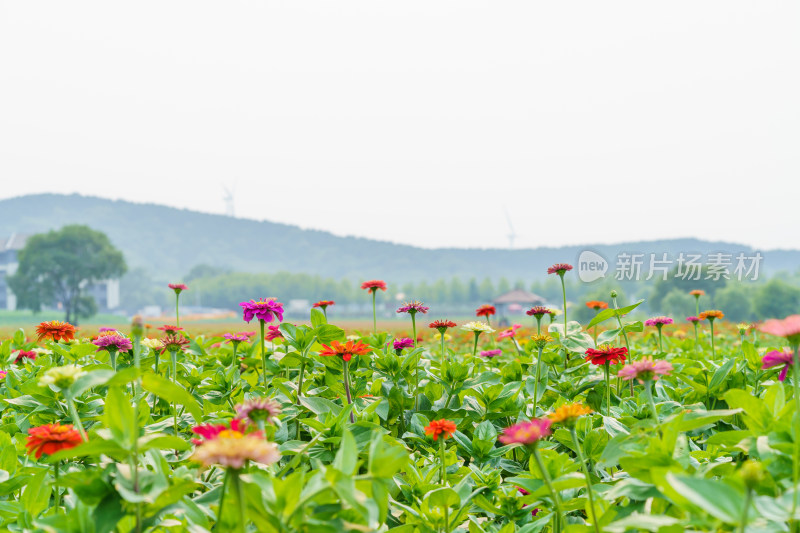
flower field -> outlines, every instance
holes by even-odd
[[[242,327],[221,334],[189,332],[180,326],[180,295],[188,287],[174,283],[176,322],[149,329],[136,317],[129,328],[78,329],[65,322],[44,322],[0,341],[0,412],[0,528],[9,531],[106,532],[177,531],[349,532],[567,532],[800,531],[800,398],[797,372],[800,316],[781,317],[756,325],[726,323],[723,310],[701,310],[702,291],[696,291],[697,315],[633,320],[639,303],[618,302],[614,292],[604,301],[584,302],[596,315],[586,324],[570,321],[566,290],[560,311],[542,306],[529,309],[525,323],[498,329],[494,307],[481,305],[472,321],[458,323],[415,300],[398,308],[409,337],[378,330],[376,316],[360,332],[336,326],[333,301],[316,302],[304,325],[284,321],[283,306],[276,298],[242,301]],[[387,284],[372,279],[361,286],[372,303]],[[572,268],[562,262],[547,271],[563,278]]]

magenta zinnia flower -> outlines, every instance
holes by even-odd
[[[265,340],[273,341],[278,338],[284,339],[282,332],[279,330],[279,326],[268,326],[267,331],[265,335]]]
[[[37,355],[36,351],[29,351],[19,350],[16,357],[15,362],[17,364],[21,363],[26,358],[32,361],[36,359]]]
[[[668,325],[673,323],[673,319],[669,317],[663,316],[654,317],[649,319],[645,321],[645,326],[653,326],[660,327],[664,325]]]
[[[528,422],[523,422],[507,427],[498,439],[504,444],[512,444],[516,443],[528,445],[535,445],[540,440],[550,435],[551,433],[550,427],[552,423],[550,420],[546,419],[533,419]]]
[[[550,310],[550,309],[543,306],[534,306],[525,313],[529,316],[541,317],[546,314],[554,314],[554,311]]]
[[[98,346],[98,351],[104,350],[111,351],[127,351],[133,348],[131,340],[120,334],[108,334],[99,337],[93,341],[94,345]]]
[[[164,331],[166,335],[176,335],[179,331],[183,331],[184,328],[183,328],[176,326],[169,325],[165,325],[156,329],[163,331]]]
[[[177,294],[179,294],[183,291],[188,290],[188,287],[184,284],[177,284],[171,283],[167,286],[171,289]]]
[[[793,365],[793,353],[789,350],[785,349],[781,351],[775,350],[765,354],[762,359],[762,369],[768,369],[783,364],[784,366],[778,377],[779,381],[784,381],[786,377],[789,366]]]
[[[634,362],[627,364],[618,372],[618,376],[623,380],[631,380],[636,379],[641,383],[651,380],[657,380],[662,376],[668,375],[673,369],[672,365],[668,362],[662,360],[654,361],[652,357],[646,356]]]
[[[690,316],[685,319],[691,323],[695,324],[701,321],[701,320],[699,317],[695,316]]]
[[[399,351],[403,349],[410,348],[414,347],[414,343],[413,339],[409,338],[398,338],[393,341],[393,350]]]
[[[520,324],[513,324],[511,327],[503,331],[497,335],[497,340],[501,340],[507,338],[512,338],[515,336],[516,330],[522,327]]]
[[[481,351],[480,354],[482,357],[491,358],[496,357],[502,354],[502,350],[500,349],[492,349],[494,350],[489,350]]]
[[[267,299],[251,300],[248,302],[241,302],[240,305],[243,310],[243,320],[249,323],[255,318],[266,322],[271,322],[277,317],[278,321],[283,321],[283,304],[277,301],[273,298]]]
[[[563,276],[565,272],[572,270],[573,266],[569,264],[563,263],[558,263],[548,268],[547,273],[550,274],[558,274],[559,276]]]
[[[415,314],[418,312],[424,314],[429,310],[429,307],[424,306],[422,302],[417,301],[413,301],[404,303],[401,307],[397,309],[397,313],[404,313]]]
[[[244,333],[238,333],[234,334],[230,333],[227,333],[222,336],[226,339],[232,344],[237,345],[242,342],[246,342],[249,341],[249,336]]]
[[[111,332],[115,332],[117,331],[116,328],[108,327],[100,327],[98,331],[100,332],[98,333]]]

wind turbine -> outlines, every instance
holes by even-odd
[[[508,223],[509,229],[509,233],[507,236],[509,240],[509,248],[512,249],[514,248],[514,241],[517,236],[515,231],[509,214],[507,208],[504,208],[505,215]]]
[[[226,206],[226,215],[231,217],[235,217],[235,204],[234,195],[236,187],[235,182],[233,186],[230,190],[227,186],[223,185],[223,187],[225,194],[223,198]]]

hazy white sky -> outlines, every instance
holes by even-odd
[[[800,2],[753,0],[512,2],[450,0],[237,2],[233,1],[23,2],[0,0],[0,198],[38,192],[76,192],[224,213],[223,185],[235,186],[236,215],[424,246],[508,246],[506,208],[518,233],[517,246],[576,244],[690,236],[736,241],[764,248],[799,247],[800,139]]]

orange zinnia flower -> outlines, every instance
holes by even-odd
[[[432,420],[428,426],[424,428],[426,435],[431,436],[435,442],[440,434],[443,440],[451,436],[456,430],[457,425],[453,422],[448,420]]]
[[[700,289],[696,290],[693,290],[689,292],[689,294],[696,297],[697,298],[706,294],[704,290],[698,290]]]
[[[587,303],[586,301],[586,306],[591,309],[597,310],[606,309],[608,308],[608,304],[606,302],[598,301],[588,301]]]
[[[56,342],[62,340],[69,341],[74,339],[75,327],[68,323],[55,320],[53,321],[41,322],[37,328],[38,338],[39,341],[46,338],[51,339]]]
[[[78,431],[74,429],[72,425],[49,424],[29,429],[29,435],[26,444],[29,454],[35,454],[36,459],[40,459],[43,454],[51,455],[59,451],[72,448],[82,443],[82,438]]]
[[[702,320],[706,320],[712,321],[715,319],[721,319],[724,317],[724,313],[719,310],[708,310],[700,313],[698,317]]]
[[[329,346],[323,344],[323,348],[319,353],[320,356],[340,356],[345,361],[350,361],[353,355],[365,355],[372,351],[372,348],[366,344],[359,341],[356,342],[348,341],[344,344],[340,343],[337,341],[332,341]]]

